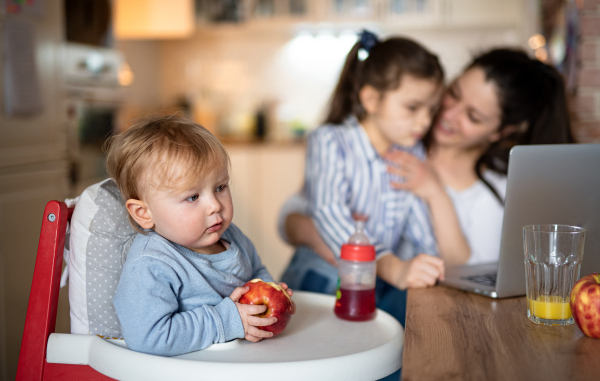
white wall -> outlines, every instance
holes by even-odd
[[[300,44],[293,33],[268,34],[259,30],[229,27],[201,30],[188,40],[160,43],[160,67],[161,101],[167,104],[183,94],[193,99],[209,98],[223,119],[240,120],[244,115],[251,114],[263,100],[275,100],[280,107],[278,114],[281,118],[299,118],[310,127],[315,127],[322,118],[324,109],[339,75],[346,54],[353,43],[333,35],[329,38],[308,38]],[[474,54],[496,46],[525,45],[520,32],[516,27],[498,27],[485,29],[421,30],[401,33],[420,42],[440,57],[449,79],[457,75]]]

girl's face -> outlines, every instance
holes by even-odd
[[[414,145],[422,138],[429,128],[438,106],[442,90],[442,86],[435,81],[428,79],[422,79],[407,74],[402,76],[401,85],[397,89],[385,92],[383,95],[372,87],[367,85],[360,92],[361,103],[368,114],[361,122],[368,134],[375,149],[382,155],[393,144],[409,147]]]
[[[496,87],[494,83],[486,80],[484,71],[480,68],[475,67],[464,72],[448,89],[444,97],[440,117],[433,128],[433,136],[435,144],[439,146],[453,147],[467,150],[475,148],[483,148],[500,139],[499,127],[501,122],[501,110]]]

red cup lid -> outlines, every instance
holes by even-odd
[[[343,244],[341,251],[341,259],[353,261],[371,261],[375,260],[376,254],[375,249],[373,245],[359,245]]]

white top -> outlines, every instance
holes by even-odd
[[[471,256],[467,263],[472,264],[493,262],[498,261],[504,208],[490,190],[481,180],[477,180],[472,186],[461,191],[457,191],[449,187],[446,188],[456,211],[460,226],[471,249]],[[278,228],[281,239],[290,242],[285,232],[285,221],[288,215],[295,213],[308,214],[308,201],[300,194],[295,194],[285,203],[280,212],[278,220]],[[501,197],[505,200],[507,180],[506,176],[488,170],[483,173],[484,178],[495,188]],[[409,245],[403,244],[400,250],[405,251],[413,250]]]
[[[457,191],[447,186],[446,190],[453,202],[461,228],[471,249],[471,255],[467,263],[472,264],[494,262],[498,261],[499,257],[500,245],[504,208],[490,190],[481,180],[477,180],[472,186],[461,191]],[[483,173],[484,178],[494,187],[501,197],[505,200],[507,180],[506,176],[488,170]]]

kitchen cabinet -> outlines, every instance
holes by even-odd
[[[68,167],[67,160],[0,169],[0,380],[14,380],[16,372],[34,268],[43,213],[46,203],[52,199],[63,200],[68,190]],[[60,294],[57,322],[57,332],[69,332],[69,319],[68,296],[65,291]]]
[[[20,13],[0,12],[0,29],[4,30],[7,20],[23,23],[33,28],[33,55],[43,108],[38,114],[25,116],[12,116],[5,113],[4,100],[0,103],[0,301],[0,381],[15,379],[39,237],[45,204],[52,199],[64,200],[68,193],[67,135],[64,122],[60,72],[61,49],[64,39],[64,15],[61,1],[18,2],[23,8],[43,4],[43,12],[31,14],[24,11]],[[70,327],[66,293],[61,296],[57,324],[58,331],[64,332]],[[0,87],[4,93],[7,78],[3,74],[0,78]],[[0,61],[0,73],[5,74],[7,60]]]
[[[279,280],[293,253],[293,248],[281,240],[277,231],[277,218],[282,205],[292,194],[300,190],[304,177],[304,165],[305,145],[298,143],[260,143],[255,144],[230,144],[226,146],[231,158],[231,179],[230,183],[234,208],[233,222],[252,240],[262,260],[276,280]]]
[[[35,44],[33,48],[36,64],[37,79],[41,89],[42,111],[36,115],[11,117],[7,115],[4,108],[5,86],[6,81],[4,67],[6,60],[0,61],[0,87],[3,91],[0,106],[0,167],[2,168],[47,161],[64,159],[66,155],[66,134],[64,129],[60,128],[58,122],[62,116],[62,110],[57,103],[60,98],[60,79],[57,73],[58,66],[60,59],[60,43],[62,38],[60,20],[60,4],[49,6],[46,10],[46,17],[34,23]],[[0,16],[0,27],[4,27],[4,19],[13,15]],[[26,17],[13,17],[17,20],[23,19],[28,22]]]
[[[443,15],[443,22],[445,26],[464,27],[498,26],[515,25],[521,22],[521,16],[523,13],[524,1],[520,0],[505,0],[501,1],[493,0],[442,0],[441,8]]]
[[[200,5],[196,12],[201,23],[208,23],[222,21],[231,21],[238,22],[242,25],[259,25],[265,27],[296,27],[300,22],[305,28],[312,23],[326,23],[330,27],[353,27],[357,25],[374,24],[391,31],[400,31],[408,29],[489,27],[512,26],[520,24],[527,0],[347,0],[249,0],[241,2],[234,16],[210,16],[210,7]]]
[[[263,24],[309,21],[321,12],[318,11],[321,2],[312,0],[245,0],[234,2],[216,2],[213,0],[195,0],[195,9],[197,21],[202,24],[224,23],[229,24],[233,23],[248,22]]]
[[[189,37],[194,31],[194,4],[193,0],[173,0],[169,1],[159,0],[120,0],[114,2],[114,16],[115,34],[117,38],[126,40],[131,39],[177,39]]]

